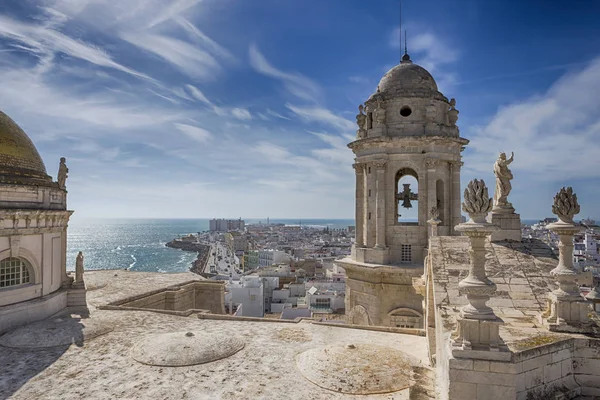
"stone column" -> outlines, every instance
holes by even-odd
[[[365,174],[364,197],[365,201],[364,214],[365,221],[364,230],[364,247],[374,247],[374,238],[376,214],[376,202],[375,198],[376,188],[376,181],[373,177],[375,174],[373,162],[365,163]],[[371,217],[369,220],[369,214]]]
[[[376,243],[375,248],[386,248],[385,229],[386,231],[385,220],[386,216],[385,211],[385,201],[386,197],[385,188],[385,172],[386,162],[384,161],[374,162],[374,168],[376,168]]]
[[[488,235],[499,228],[486,221],[486,215],[492,209],[493,201],[489,197],[487,188],[483,180],[473,180],[469,184],[464,193],[465,198],[462,209],[469,214],[469,221],[455,227],[455,230],[469,237],[471,246],[470,253],[470,266],[468,276],[457,284],[462,295],[466,294],[469,304],[463,307],[460,312],[457,335],[454,342],[455,346],[464,349],[478,348],[479,349],[498,350],[500,342],[499,333],[499,326],[502,322],[486,303],[496,290],[496,285],[487,277],[485,269],[485,243]]]
[[[436,169],[439,164],[439,159],[427,158],[425,162],[427,169],[427,204],[422,205],[427,207],[426,210],[431,210],[431,208],[436,207],[437,209],[437,204]],[[419,198],[419,205],[421,206],[420,200]],[[447,221],[442,221],[443,223],[447,223]]]
[[[353,167],[356,173],[356,200],[355,223],[356,247],[364,247],[364,226],[365,222],[364,213],[365,200],[364,173],[364,163],[354,163]]]
[[[460,202],[461,204],[460,187],[460,177],[461,167],[465,164],[461,161],[453,161],[449,163],[450,165],[450,171],[451,183],[449,203],[450,213],[449,217],[450,226],[450,230],[449,234],[452,235],[454,234],[454,227],[461,223]]]
[[[571,187],[565,188],[563,187],[555,197],[552,212],[558,216],[559,221],[548,225],[547,228],[559,235],[559,261],[557,266],[549,273],[557,279],[559,287],[548,295],[548,310],[540,317],[545,326],[552,331],[575,332],[588,332],[592,330],[588,314],[591,309],[590,304],[581,295],[576,280],[580,276],[573,266],[573,236],[584,228],[574,223],[573,218],[581,210],[576,197]]]

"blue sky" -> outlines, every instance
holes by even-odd
[[[0,5],[0,108],[12,117],[33,139],[51,175],[55,176],[60,156],[67,157],[69,205],[81,217],[238,217],[345,218],[354,216],[354,189],[353,154],[345,145],[354,138],[356,108],[374,91],[381,76],[398,62],[398,1],[310,0],[170,0],[4,0]],[[404,26],[408,31],[408,49],[413,61],[430,70],[444,95],[457,98],[461,135],[472,141],[464,153],[463,186],[472,178],[482,178],[493,188],[492,166],[499,151],[515,152],[513,191],[509,198],[523,218],[550,217],[552,198],[562,185],[573,185],[582,207],[581,216],[600,217],[600,12],[600,2],[584,0],[569,3],[554,1],[428,1],[404,0]]]

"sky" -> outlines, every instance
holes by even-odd
[[[66,157],[69,169],[68,206],[80,217],[238,218],[353,218],[355,185],[353,155],[346,145],[355,138],[357,107],[368,98],[385,72],[399,62],[399,0],[171,0],[3,0],[0,4],[0,107],[28,133],[44,160],[49,174],[55,177],[60,157]],[[494,184],[493,165],[499,151],[514,152],[512,191],[509,198],[523,219],[550,217],[553,196],[563,186],[573,186],[581,205],[580,217],[600,217],[600,2],[593,0],[563,1],[537,0],[403,0],[403,23],[412,60],[430,71],[444,95],[456,98],[461,136],[471,140],[463,154],[462,187],[474,178],[485,179],[492,195]]]

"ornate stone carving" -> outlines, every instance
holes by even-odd
[[[573,223],[573,217],[580,212],[580,206],[578,202],[576,194],[573,191],[572,187],[563,188],[554,196],[554,202],[552,206],[552,212],[557,215],[560,221],[564,223],[571,224]]]
[[[439,218],[440,213],[437,207],[432,207],[429,212],[429,216],[430,220],[438,220]]]
[[[372,164],[374,168],[379,169],[385,169],[387,164],[387,161],[379,160],[377,161],[373,161]]]
[[[431,158],[427,158],[425,161],[426,167],[429,168],[434,168],[438,166],[440,162],[440,160],[439,159]]]
[[[488,194],[488,189],[483,180],[473,179],[464,190],[464,201],[462,204],[462,210],[470,215],[470,222],[481,223],[485,222],[486,215],[492,208],[492,200]]]
[[[459,282],[459,290],[466,294],[469,304],[461,309],[461,314],[464,318],[475,319],[496,319],[492,309],[485,304],[496,290],[496,285],[487,278],[485,270],[485,243],[487,236],[499,228],[486,221],[485,217],[492,207],[492,200],[488,194],[488,190],[483,180],[473,179],[468,185],[464,192],[464,201],[461,208],[469,214],[470,220],[466,223],[456,225],[455,230],[463,233],[470,238],[471,247],[470,254],[470,264],[469,275],[463,280]]]
[[[76,257],[75,278],[75,282],[78,283],[82,283],[83,281],[84,267],[84,259],[83,252],[79,251]]]
[[[378,97],[377,100],[377,106],[375,110],[375,118],[378,125],[384,125],[386,121],[386,113],[385,106],[380,97]]]
[[[507,166],[512,163],[514,159],[514,153],[511,153],[511,157],[507,161],[506,154],[502,152],[499,156],[494,165],[494,169],[493,170],[496,177],[496,187],[494,197],[494,210],[500,210],[505,209],[514,210],[511,203],[506,200],[512,188],[510,181],[513,179],[513,174]]]
[[[21,218],[21,214],[20,212],[16,212],[13,217],[13,229],[18,229],[19,227],[19,223]]]
[[[63,156],[60,160],[59,168],[57,176],[57,182],[60,189],[65,189],[66,187],[66,180],[68,176],[69,171],[66,165],[66,160]]]
[[[458,119],[458,117],[459,111],[455,108],[456,104],[456,100],[453,98],[449,101],[450,107],[448,111],[448,119],[449,123],[451,126],[455,126]]]
[[[367,117],[363,112],[364,108],[363,104],[359,105],[359,114],[356,115],[357,127],[358,125],[357,134],[357,138],[359,139],[366,138],[366,129]]]
[[[365,165],[365,163],[354,163],[352,166],[357,174],[360,174],[364,173]]]
[[[559,288],[550,293],[548,297],[548,308],[546,313],[542,315],[542,320],[550,330],[576,332],[583,332],[589,329],[588,325],[589,321],[588,314],[589,305],[580,294],[576,280],[580,277],[573,264],[573,236],[584,227],[573,224],[573,217],[581,210],[571,187],[566,188],[562,187],[554,198],[554,203],[551,210],[561,221],[547,225],[547,228],[559,235],[559,261],[557,266],[549,273],[556,278]]]

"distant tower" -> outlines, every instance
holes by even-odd
[[[420,324],[419,317],[422,313],[421,298],[413,289],[410,278],[423,275],[423,263],[428,240],[428,213],[434,206],[438,209],[440,222],[438,229],[439,235],[452,235],[454,226],[461,222],[460,184],[461,152],[469,141],[460,137],[456,124],[458,117],[454,99],[449,101],[438,89],[435,81],[428,71],[412,62],[406,51],[400,63],[384,75],[375,91],[365,103],[357,117],[357,139],[348,145],[355,154],[356,190],[356,240],[351,257],[339,262],[347,271],[346,312],[351,322],[374,325],[412,326]],[[416,210],[416,220],[407,220],[402,214],[411,209]]]

